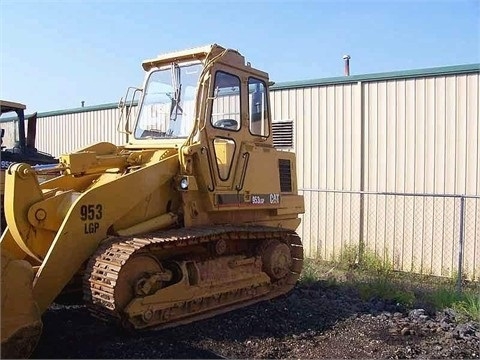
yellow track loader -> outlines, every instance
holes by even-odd
[[[121,101],[120,106],[124,115],[118,127],[129,136],[122,147],[104,141],[59,157],[59,164],[53,166],[61,175],[40,184],[38,178],[45,169],[35,169],[24,163],[12,165],[7,169],[5,203],[7,226],[1,237],[2,277],[1,332],[3,357],[31,356],[42,330],[41,316],[68,286],[78,283],[83,293],[83,299],[94,317],[131,329],[166,328],[202,319],[287,293],[296,285],[303,263],[303,246],[296,230],[300,223],[300,214],[304,212],[304,201],[297,189],[295,153],[276,149],[273,145],[268,74],[252,67],[239,52],[215,44],[157,56],[142,63],[145,74],[144,87],[133,92],[139,94],[138,106],[132,107],[133,101]]]

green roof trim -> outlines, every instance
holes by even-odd
[[[62,110],[57,110],[39,113],[37,115],[38,118],[47,117],[57,116],[61,115],[81,113],[93,111],[106,110],[114,109],[118,107],[118,103],[106,103],[108,104],[104,104],[74,108]]]
[[[118,103],[108,103],[104,104],[89,106],[67,109],[50,111],[46,112],[41,112],[37,113],[37,119],[41,118],[66,115],[73,114],[84,113],[93,111],[108,110],[114,109],[118,108]],[[15,116],[11,116],[0,119],[0,123],[6,122],[10,122],[18,118]],[[31,113],[26,113],[25,118],[33,114]],[[136,106],[137,102],[132,103]]]
[[[391,72],[375,73],[359,75],[355,75],[336,77],[299,81],[285,82],[272,85],[271,90],[276,90],[293,89],[303,87],[312,87],[324,85],[344,84],[345,83],[364,82],[401,79],[406,79],[410,78],[448,75],[480,72],[480,63],[472,64],[449,66],[431,68],[408,70]]]
[[[70,114],[83,113],[87,112],[105,110],[109,110],[118,108],[119,102],[115,103],[110,103],[97,105],[87,106],[76,108],[62,110],[58,110],[46,112],[38,113],[37,118],[57,116]],[[137,101],[134,101],[133,104],[135,106],[137,105]]]
[[[473,73],[480,72],[480,63],[469,64],[419,69],[400,71],[377,73],[325,78],[286,82],[282,82],[275,84],[270,89],[274,91],[278,90],[293,89],[305,87],[313,87],[317,86],[350,83],[376,81],[382,81],[398,79],[405,79],[419,77],[424,77]],[[38,113],[36,118],[40,118],[89,112],[94,111],[114,109],[118,107],[118,103],[107,103],[98,105],[44,112]],[[0,122],[8,122],[12,121],[17,117],[0,118]]]

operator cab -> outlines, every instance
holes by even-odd
[[[271,143],[267,88],[268,76],[265,72],[252,68],[242,55],[235,50],[227,49],[215,44],[209,46],[161,55],[154,59],[144,61],[142,65],[146,73],[143,89],[135,89],[131,102],[121,100],[122,111],[137,102],[136,115],[132,130],[129,115],[124,121],[125,131],[128,135],[128,143],[134,147],[146,148],[151,147],[180,147],[190,138],[198,137],[201,130],[215,136],[233,137],[233,131],[243,138],[249,137],[251,141]],[[133,112],[129,108],[128,115]],[[134,98],[139,95],[139,100]]]
[[[15,143],[10,152],[24,152],[26,147],[25,134],[25,122],[24,124],[25,117],[24,112],[26,108],[26,105],[20,103],[9,101],[4,100],[0,100],[0,116],[7,114],[12,112],[16,114],[16,118],[14,120],[14,141]],[[3,127],[1,130],[1,149],[3,150],[7,147],[3,145],[3,141],[5,134],[5,130]]]
[[[243,189],[245,172],[254,155],[260,161],[270,161],[263,157],[273,146],[270,117],[268,86],[268,74],[252,67],[238,51],[214,45],[163,55],[151,60],[144,61],[142,65],[146,73],[143,89],[135,89],[134,94],[140,94],[133,127],[130,131],[128,115],[125,121],[125,131],[128,135],[127,149],[178,149],[185,147],[198,146],[202,147],[202,161],[209,161],[203,166],[210,169],[210,174],[206,175],[209,189]],[[252,147],[262,147],[261,151],[251,151]],[[121,102],[123,112],[128,102]],[[129,102],[131,107],[135,102],[135,98]]]
[[[13,112],[17,115],[12,118],[13,126],[13,143],[4,145],[5,129],[1,128],[1,159],[2,157],[1,165],[3,170],[13,163],[26,163],[32,165],[56,164],[59,161],[51,155],[37,150],[35,147],[36,132],[37,114],[36,112],[27,117],[25,115],[26,105],[10,101],[0,100],[0,115]],[[27,122],[27,129],[24,123]]]

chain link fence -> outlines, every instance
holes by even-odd
[[[312,189],[301,189],[305,199],[305,212],[303,216],[300,230],[307,256],[321,258],[325,260],[338,260],[342,253],[349,249],[357,249],[360,262],[363,256],[372,255],[395,270],[430,275],[454,278],[460,288],[463,280],[480,281],[480,196],[450,195],[377,192],[343,191]]]

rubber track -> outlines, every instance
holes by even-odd
[[[269,292],[261,296],[246,300],[233,304],[229,304],[222,308],[210,310],[205,313],[195,314],[166,323],[156,324],[152,328],[161,328],[172,327],[201,319],[206,318],[264,300],[274,298],[290,291],[298,280],[303,265],[303,249],[301,240],[295,232],[285,229],[260,226],[215,226],[176,229],[143,235],[139,237],[116,237],[108,240],[97,249],[88,262],[83,280],[84,300],[92,315],[97,318],[109,322],[121,322],[122,316],[119,310],[115,308],[114,296],[115,286],[121,267],[134,255],[160,249],[182,247],[212,242],[222,239],[227,240],[278,239],[287,243],[291,250],[293,261],[290,275],[270,285]]]

